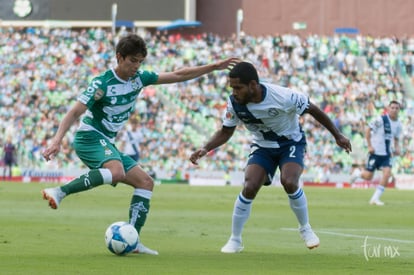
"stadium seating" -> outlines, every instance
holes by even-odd
[[[355,164],[362,164],[365,159],[363,125],[373,117],[383,111],[383,104],[394,98],[404,103],[401,118],[404,125],[403,157],[396,159],[396,172],[413,173],[414,143],[412,139],[414,106],[413,73],[414,59],[414,38],[407,38],[334,35],[330,37],[314,35],[302,37],[292,34],[284,34],[277,38],[272,36],[258,37],[245,36],[240,43],[230,39],[211,35],[207,43],[202,36],[191,42],[184,40],[169,40],[164,37],[153,37],[147,34],[146,39],[150,46],[149,54],[143,68],[159,71],[168,71],[178,66],[203,64],[221,56],[237,56],[255,63],[262,79],[269,79],[307,93],[343,130],[352,140],[354,152],[349,156],[339,150],[328,133],[305,116],[301,124],[312,142],[309,146],[306,161],[306,170],[316,171],[327,165],[333,173],[341,172],[348,173]],[[26,167],[43,167],[50,165],[42,160],[40,153],[56,129],[61,119],[93,76],[109,67],[114,66],[112,41],[110,33],[100,29],[83,30],[34,28],[29,32],[23,28],[2,28],[0,32],[0,131],[0,145],[8,134],[13,136],[15,144],[24,144],[18,148],[19,165]],[[159,169],[171,170],[172,174],[195,168],[187,161],[191,150],[201,145],[220,125],[227,94],[225,72],[215,72],[199,79],[178,84],[154,86],[154,94],[144,92],[140,99],[146,104],[137,103],[137,110],[145,137],[141,144],[142,164]],[[242,129],[222,148],[212,153],[211,160],[200,163],[203,169],[241,170],[249,150],[248,134]],[[60,167],[83,167],[70,147],[76,126],[72,128],[65,138],[68,145],[58,157],[55,166]],[[197,48],[189,51],[189,46]]]

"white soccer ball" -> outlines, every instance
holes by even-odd
[[[108,249],[113,253],[117,255],[124,255],[129,253],[133,251],[136,247],[139,241],[139,235],[137,231],[134,226],[128,223],[123,221],[118,221],[120,222],[115,222],[110,225],[107,229],[105,233],[105,242]]]

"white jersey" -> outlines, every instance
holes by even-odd
[[[306,95],[288,88],[268,83],[260,83],[263,93],[263,100],[259,103],[249,103],[245,105],[238,104],[234,101],[233,96],[230,96],[227,103],[227,109],[223,119],[223,126],[228,127],[234,127],[242,122],[245,126],[253,135],[253,143],[266,148],[280,148],[284,142],[291,140],[300,141],[304,136],[299,123],[299,118],[309,106],[309,97]]]
[[[386,134],[384,127],[384,121],[383,116],[380,116],[374,120],[369,123],[369,127],[371,132],[371,144],[375,151],[375,155],[385,156],[390,154],[394,139],[399,139],[401,135],[402,131],[402,126],[401,122],[397,120],[395,121],[391,120],[388,115],[385,115],[389,122],[391,127],[389,128],[391,129],[390,133]]]
[[[144,137],[140,129],[138,129],[134,131],[130,129],[127,129],[123,134],[122,140],[124,141],[125,146],[123,152],[128,155],[134,155],[139,154],[140,150],[140,143],[143,139]]]

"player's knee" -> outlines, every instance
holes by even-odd
[[[245,184],[245,185],[242,192],[243,196],[248,199],[254,199],[256,197],[258,190],[259,189],[255,187],[250,184]]]
[[[365,171],[361,174],[361,178],[365,180],[371,180],[373,177],[373,173],[369,171]]]
[[[115,170],[111,170],[112,175],[112,179],[113,183],[121,182],[125,181],[126,177],[126,175],[123,169],[117,169],[114,171]]]
[[[299,187],[299,182],[298,178],[294,177],[282,177],[281,179],[281,183],[285,190],[288,194],[292,194],[292,193],[296,192]]]
[[[383,176],[387,178],[391,177],[391,169],[387,168],[388,169],[383,169]]]
[[[143,179],[140,187],[145,189],[148,190],[152,190],[154,185],[154,180],[149,176],[148,176]]]

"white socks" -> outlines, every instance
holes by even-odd
[[[252,206],[252,201],[254,201],[250,199],[246,199],[241,192],[235,202],[234,207],[232,219],[232,233],[230,239],[235,240],[241,242],[241,236],[244,226],[250,215]]]
[[[241,242],[241,237],[244,226],[250,216],[252,205],[253,200],[247,199],[240,193],[235,202],[234,207],[232,219],[232,233],[230,239],[235,240]],[[307,205],[307,201],[306,196],[302,188],[299,188],[296,192],[292,194],[288,194],[290,207],[295,214],[299,223],[301,227],[305,226],[309,224],[308,210]]]
[[[152,191],[143,189],[141,188],[138,188],[134,189],[134,196],[139,196],[147,199],[150,200],[152,196]]]
[[[101,168],[99,169],[98,169],[101,175],[103,180],[103,184],[112,184],[112,174],[110,170],[106,168]]]
[[[306,196],[302,188],[299,188],[297,191],[292,194],[288,194],[290,207],[295,214],[300,225],[302,227],[308,224],[309,222],[307,200]]]
[[[371,199],[371,201],[378,201],[385,190],[384,186],[380,185],[379,184],[376,188],[376,189]]]

